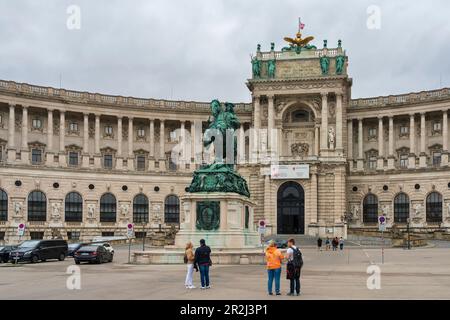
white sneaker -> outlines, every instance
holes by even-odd
[[[201,290],[205,290],[206,288],[205,287],[201,287]]]
[[[212,286],[207,286],[206,289],[210,289],[211,287]]]
[[[192,285],[193,286],[189,286],[188,289],[196,289],[196,287]]]

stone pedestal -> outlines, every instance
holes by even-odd
[[[419,167],[422,168],[426,168],[427,166],[427,155],[422,153],[420,156],[419,163]]]
[[[255,203],[248,198],[238,194],[217,192],[219,193],[190,193],[185,195],[182,199],[184,214],[184,220],[180,226],[180,230],[177,234],[175,240],[175,248],[184,248],[187,242],[192,241],[196,247],[201,239],[205,239],[207,244],[212,248],[225,249],[241,249],[258,248],[260,245],[260,235],[255,231],[254,220],[254,209]]]
[[[395,170],[395,157],[390,156],[388,159],[388,170]]]

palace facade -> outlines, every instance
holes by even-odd
[[[246,82],[253,98],[251,103],[237,104],[235,110],[241,121],[241,128],[237,131],[239,172],[247,179],[252,198],[257,204],[254,212],[255,222],[266,219],[270,233],[345,236],[347,228],[378,228],[378,215],[387,216],[387,227],[409,225],[424,231],[450,228],[450,168],[448,152],[448,110],[450,106],[450,90],[446,89],[401,95],[360,99],[351,99],[352,80],[347,73],[348,58],[340,43],[337,48],[290,50],[262,52],[259,47],[253,62],[253,76]],[[27,227],[23,239],[47,238],[57,234],[71,240],[88,240],[98,236],[124,236],[128,222],[134,222],[137,238],[161,228],[178,227],[183,220],[184,207],[181,199],[191,181],[193,171],[210,158],[200,142],[210,114],[209,103],[134,98],[68,90],[4,81],[0,82],[0,241],[11,242],[18,241],[17,228],[22,222]],[[300,179],[274,177],[273,170],[283,167],[294,169],[298,166],[306,167],[307,176]]]

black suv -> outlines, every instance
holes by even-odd
[[[65,260],[68,250],[68,246],[67,241],[63,240],[30,240],[22,243],[14,250],[11,251],[10,256],[10,261],[15,262],[28,261],[34,263],[40,261],[44,262],[50,259],[57,259],[61,261]]]

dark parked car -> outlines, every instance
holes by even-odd
[[[82,262],[87,262],[92,263],[94,262],[100,264],[104,262],[113,262],[113,254],[109,251],[102,245],[88,245],[82,247],[75,252],[74,259],[76,264],[80,264]]]
[[[67,241],[63,240],[30,240],[22,243],[14,250],[10,254],[10,261],[15,262],[28,261],[34,263],[40,261],[44,262],[51,259],[57,259],[60,261],[64,261],[67,255],[68,247]]]
[[[279,239],[275,239],[272,241],[274,241],[277,247],[278,248],[283,249],[287,248],[287,241],[285,240]],[[268,245],[271,240],[270,240],[266,242],[266,245]]]
[[[7,263],[9,260],[10,252],[18,247],[14,246],[0,246],[0,262]]]
[[[67,256],[70,257],[74,257],[75,252],[79,249],[84,246],[86,246],[86,244],[82,243],[75,243],[73,244],[69,244],[68,247],[68,252]]]

